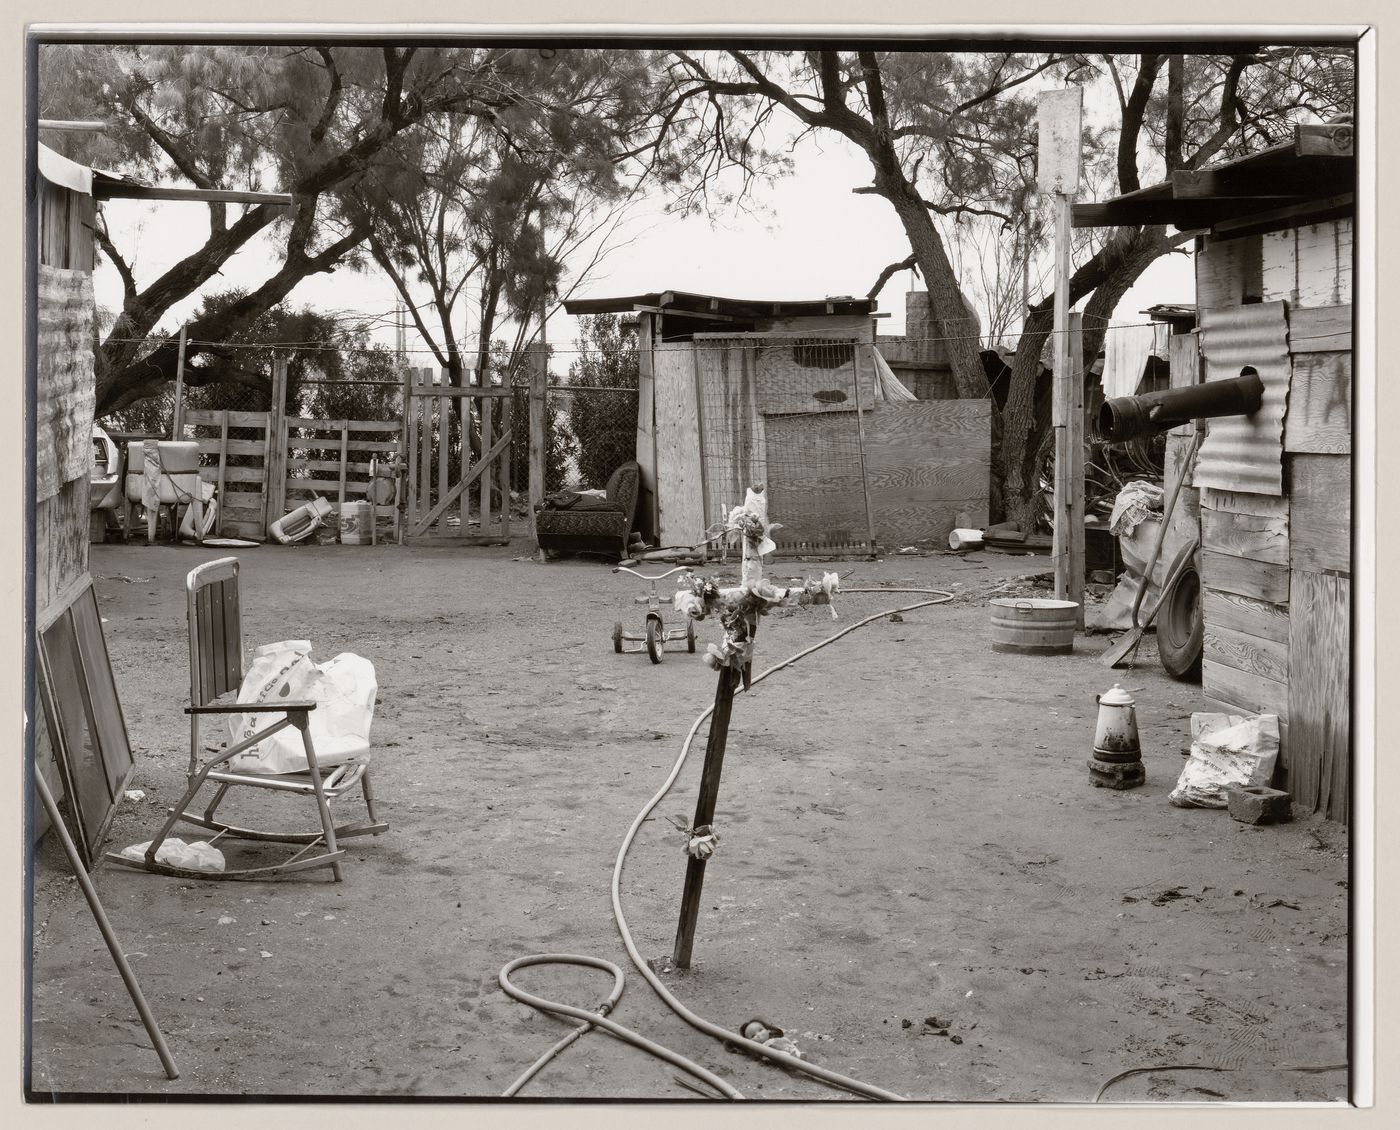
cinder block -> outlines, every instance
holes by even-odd
[[[1290,793],[1262,786],[1227,786],[1228,810],[1232,818],[1243,823],[1259,825],[1287,822],[1292,819]]]
[[[1141,760],[1125,763],[1112,763],[1095,760],[1088,761],[1090,780],[1094,786],[1121,790],[1137,787],[1145,783],[1145,770]]]

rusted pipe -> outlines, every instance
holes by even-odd
[[[1246,366],[1239,377],[1215,381],[1140,395],[1106,400],[1100,408],[1097,419],[1097,430],[1100,437],[1111,442],[1123,442],[1147,433],[1164,431],[1198,419],[1253,414],[1261,406],[1264,387],[1255,369]]]

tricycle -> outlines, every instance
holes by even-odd
[[[683,565],[656,576],[647,576],[627,566],[613,567],[613,573],[626,572],[650,583],[649,595],[634,598],[636,603],[647,605],[643,631],[639,633],[625,632],[621,620],[615,623],[612,636],[615,653],[646,651],[652,663],[660,664],[667,642],[684,642],[688,652],[694,653],[696,649],[694,623],[688,617],[684,627],[666,628],[663,620],[662,603],[656,587],[657,582],[689,568]],[[640,643],[641,647],[626,647],[627,643]]]

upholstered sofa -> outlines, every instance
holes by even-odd
[[[620,465],[609,478],[604,497],[568,491],[556,492],[535,508],[535,525],[538,544],[545,552],[594,553],[621,559],[626,557],[640,489],[640,466],[634,461]]]

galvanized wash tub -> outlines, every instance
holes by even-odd
[[[989,600],[992,607],[992,647],[994,651],[1028,654],[1067,654],[1073,651],[1078,606],[1076,602],[1041,598],[1002,597]]]

